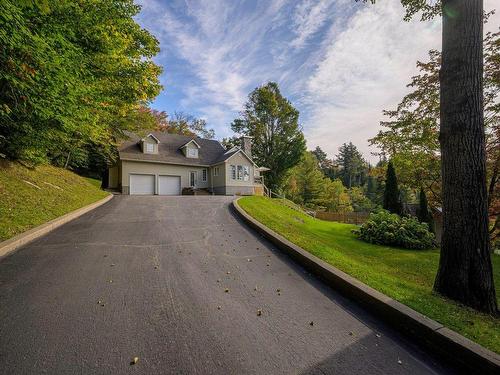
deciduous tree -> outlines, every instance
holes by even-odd
[[[232,130],[236,133],[253,137],[252,154],[258,165],[267,167],[271,169],[266,174],[266,180],[271,189],[278,189],[282,187],[286,173],[300,161],[305,148],[305,140],[298,122],[299,118],[299,113],[281,93],[277,84],[272,81],[255,89],[249,96],[240,118],[234,120],[231,126]]]

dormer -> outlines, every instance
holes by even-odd
[[[142,139],[141,138],[140,144],[142,152],[146,154],[158,154],[158,146],[160,142],[159,139],[152,134],[150,134]]]
[[[193,139],[192,139],[179,148],[183,153],[185,157],[190,158],[197,158],[199,157],[199,153],[200,145]]]

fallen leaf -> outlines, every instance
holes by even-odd
[[[376,336],[378,338],[382,337],[381,336],[381,334],[377,333]]]
[[[399,358],[398,361],[397,361],[399,365],[402,365],[402,362]]]
[[[259,308],[257,311],[257,316],[261,316],[262,314],[262,312]]]
[[[311,326],[315,325],[314,324],[314,322],[312,321],[308,324]]]
[[[217,306],[217,309],[220,310],[221,308],[221,306]]]
[[[351,330],[348,334],[351,336],[355,335],[354,334]]]
[[[116,265],[113,263],[110,265],[112,267]]]
[[[280,289],[279,287],[276,291],[277,291],[278,293],[282,291]]]
[[[228,293],[229,291],[229,289],[227,287],[225,290],[225,293]]]
[[[138,363],[139,359],[138,357],[134,357],[130,363],[130,365],[134,365]]]

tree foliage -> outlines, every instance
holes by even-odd
[[[139,124],[138,120],[148,115],[141,110],[141,104],[146,104],[159,93],[161,87],[158,80],[161,70],[151,59],[159,50],[158,41],[147,31],[141,28],[133,19],[140,9],[132,0],[81,0],[77,2],[65,0],[55,2],[39,1],[34,2],[3,0],[0,4],[0,135],[2,153],[12,159],[20,159],[30,163],[45,162],[87,164],[91,154],[105,161],[113,156],[114,145],[124,130],[135,130]]]
[[[441,170],[439,137],[440,114],[439,91],[439,72],[441,64],[441,52],[432,49],[429,53],[429,62],[416,62],[420,73],[412,78],[408,86],[412,91],[404,97],[395,110],[383,111],[389,120],[381,122],[381,126],[386,129],[379,132],[369,143],[380,148],[382,153],[390,157],[394,165],[398,170],[398,180],[403,184],[417,190],[422,186],[431,199],[429,203],[433,206],[441,206]],[[498,183],[500,176],[500,106],[499,102],[500,82],[500,32],[487,34],[484,43],[484,90],[486,141],[490,216],[497,217],[499,213],[500,201],[498,195]]]
[[[236,133],[253,137],[252,151],[254,159],[258,165],[267,167],[271,169],[266,174],[266,181],[272,189],[278,189],[282,187],[287,172],[299,162],[305,149],[305,140],[298,122],[299,113],[281,93],[277,84],[272,81],[257,88],[250,94],[240,117],[234,120],[230,127]]]
[[[345,186],[349,188],[356,186],[364,185],[368,166],[361,154],[352,142],[344,143],[339,149],[339,153],[337,156],[336,160],[339,166],[339,175]]]
[[[400,215],[402,211],[399,188],[396,173],[392,161],[388,162],[386,175],[384,195],[383,208],[387,210],[392,213]]]
[[[173,116],[170,119],[165,111],[159,111],[150,109],[151,114],[155,118],[156,122],[155,130],[163,131],[172,134],[178,134],[192,136],[198,136],[202,138],[211,139],[215,138],[215,130],[207,128],[206,120],[197,118],[195,116],[180,112],[174,112]]]

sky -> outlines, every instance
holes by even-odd
[[[409,22],[403,22],[404,9],[398,0],[379,0],[375,5],[349,0],[137,0],[142,9],[136,18],[140,25],[149,30],[160,42],[161,53],[153,60],[165,69],[160,79],[164,89],[152,104],[153,108],[171,113],[181,111],[206,120],[209,127],[215,129],[217,139],[233,135],[229,124],[238,117],[251,90],[270,81],[277,82],[283,95],[300,111],[300,122],[310,150],[318,146],[334,158],[343,142],[353,142],[369,161],[375,162],[378,158],[372,154],[377,149],[369,146],[368,139],[378,134],[383,109],[393,109],[408,91],[407,85],[412,75],[417,73],[416,64],[417,60],[426,61],[429,49],[441,49],[441,24],[439,19],[423,22],[417,18]],[[500,25],[500,13],[491,17],[485,29],[491,30]],[[495,1],[485,0],[485,10],[492,10]]]

